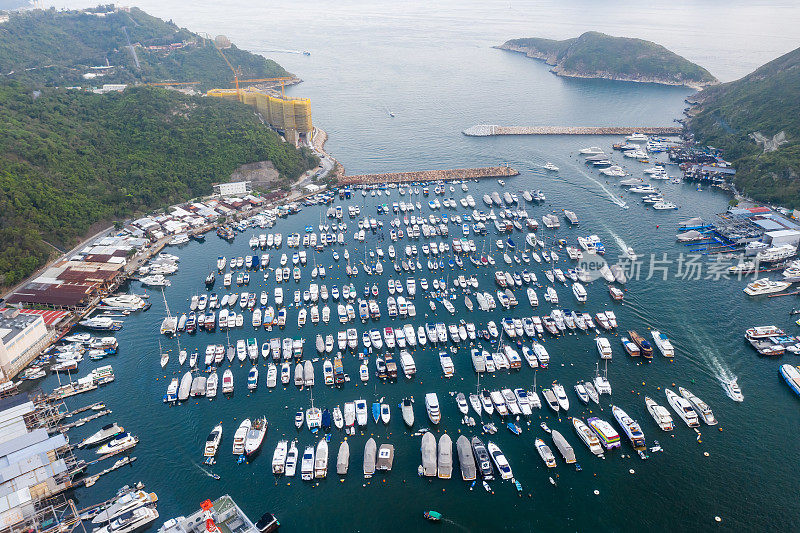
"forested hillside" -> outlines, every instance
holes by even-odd
[[[724,158],[732,161],[737,170],[735,184],[740,190],[758,200],[777,203],[789,207],[800,208],[800,47],[764,65],[742,79],[706,89],[694,97],[699,105],[687,123],[699,142],[722,149]]]
[[[94,13],[81,11],[31,10],[10,13],[10,20],[0,25],[0,72],[10,79],[30,84],[82,86],[110,83],[157,82],[168,81],[200,81],[198,88],[203,90],[215,87],[231,88],[232,72],[213,42],[174,24],[151,16],[136,8],[126,10],[106,6],[95,8]],[[263,57],[231,46],[222,51],[234,67],[241,68],[241,79],[264,78],[290,75],[280,65]],[[87,74],[103,76],[88,79],[83,76]],[[104,66],[113,67],[109,69],[91,68]]]

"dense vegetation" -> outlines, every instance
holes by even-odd
[[[117,10],[112,5],[81,11],[35,10],[9,13],[9,20],[0,25],[0,152],[0,287],[16,284],[46,262],[57,250],[71,247],[94,226],[211,192],[211,183],[227,180],[238,165],[271,160],[284,182],[319,164],[317,158],[307,150],[296,150],[263,125],[250,108],[237,103],[141,86],[102,95],[68,87],[90,87],[110,83],[136,84],[169,81],[200,81],[199,89],[231,87],[232,71],[212,41],[134,8]],[[290,75],[277,63],[230,45],[223,53],[244,79]],[[85,78],[87,72],[103,76]]]
[[[7,285],[18,281],[42,264],[52,250],[42,240],[64,249],[75,243],[93,223],[121,218],[136,212],[210,193],[211,183],[227,179],[237,166],[257,161],[270,160],[284,178],[295,178],[318,162],[315,156],[281,141],[278,135],[263,126],[248,107],[221,99],[186,96],[178,92],[146,87],[130,88],[124,92],[98,95],[87,92],[46,89],[37,94],[17,82],[0,85],[0,180],[0,282]]]
[[[136,8],[114,10],[111,5],[94,9],[95,14],[82,11],[31,10],[10,13],[9,21],[0,25],[0,71],[11,79],[37,85],[87,86],[114,83],[178,81],[200,81],[200,90],[214,87],[232,88],[233,74],[213,42],[174,24],[151,16]],[[276,77],[289,75],[280,65],[263,57],[232,46],[222,51],[234,67],[241,68],[241,79]],[[83,74],[102,72],[91,67],[113,65],[103,76],[90,80],[84,79]],[[171,50],[149,50],[149,46],[165,46],[174,43],[184,43],[184,47]],[[129,49],[126,33],[134,47]],[[134,62],[134,50],[140,66]]]
[[[722,149],[724,157],[733,162],[737,170],[734,182],[740,190],[756,199],[800,209],[800,48],[764,65],[742,79],[703,90],[694,99],[700,104],[689,121],[689,126],[699,142]],[[772,151],[765,151],[763,146],[756,143],[750,134],[758,133],[770,140],[782,132],[787,140]]]
[[[500,48],[524,52],[531,57],[542,59],[553,65],[555,73],[568,76],[613,78],[613,79],[699,86],[715,83],[716,79],[705,69],[655,43],[639,39],[616,37],[597,32],[587,32],[576,38],[560,40],[534,38],[512,39],[503,44]]]

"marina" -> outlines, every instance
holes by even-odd
[[[373,530],[378,516],[385,530],[421,531],[424,511],[443,526],[485,531],[504,526],[516,530],[604,529],[630,515],[630,526],[660,529],[714,527],[718,515],[726,528],[752,528],[750,508],[768,512],[768,528],[791,530],[792,520],[776,510],[791,503],[788,495],[751,492],[745,499],[740,490],[748,481],[776,479],[791,490],[795,485],[776,459],[749,463],[745,473],[737,459],[761,445],[792,456],[798,450],[788,436],[797,422],[794,320],[787,313],[798,302],[790,296],[772,299],[742,293],[751,279],[695,279],[678,270],[677,254],[698,251],[703,265],[744,249],[720,236],[731,235],[715,216],[725,213],[730,198],[719,189],[674,180],[682,174],[665,152],[649,152],[644,141],[629,141],[617,133],[667,135],[688,94],[678,87],[610,88],[605,81],[561,80],[533,63],[525,74],[507,57],[495,79],[507,80],[509,94],[524,94],[533,87],[576,104],[554,108],[547,122],[579,125],[590,113],[597,124],[662,124],[663,131],[625,127],[590,139],[565,134],[512,135],[482,141],[457,132],[485,114],[485,95],[454,73],[463,113],[438,109],[435,127],[418,121],[410,128],[404,122],[412,114],[398,101],[380,107],[381,120],[389,107],[398,115],[374,130],[357,126],[365,119],[341,104],[341,87],[322,86],[312,77],[299,87],[318,98],[330,96],[330,115],[319,122],[337,123],[330,149],[368,187],[349,186],[230,210],[219,225],[206,226],[205,241],[164,236],[135,259],[155,263],[164,249],[181,260],[152,274],[127,268],[112,287],[122,296],[147,294],[148,309],[128,309],[124,300],[110,300],[106,310],[82,302],[83,312],[114,314],[69,332],[115,337],[117,353],[89,353],[34,362],[44,374],[18,387],[57,391],[70,408],[101,402],[113,413],[69,427],[70,442],[78,444],[113,422],[139,440],[136,446],[101,465],[91,466],[83,480],[125,462],[72,493],[84,505],[107,500],[122,485],[142,480],[158,495],[158,517],[148,526],[169,533],[203,527],[207,511],[232,531],[272,530],[277,516],[289,529]],[[506,162],[518,174],[480,177],[457,172],[409,179],[417,169],[475,167]],[[498,91],[499,121],[539,124],[538,106],[523,106]],[[651,344],[652,357],[632,356],[621,338],[636,331],[639,343]],[[636,258],[647,261],[664,253],[674,262],[664,275],[643,261],[639,277]],[[456,59],[486,64],[486,50],[470,46],[467,57],[455,49]],[[588,163],[581,151],[594,144],[612,165]],[[90,371],[113,363],[114,381],[100,385]],[[316,68],[298,62],[317,60],[298,54],[285,63],[294,73]],[[637,179],[658,192],[631,192],[618,179]],[[639,157],[626,157],[612,145],[641,142]],[[367,154],[364,147],[388,139],[387,156]],[[96,461],[95,449],[74,449],[77,460]],[[231,495],[198,512],[198,503],[228,491]],[[711,427],[697,412],[706,406],[719,424]],[[691,429],[674,407],[699,416]],[[678,513],[652,514],[654,504],[682,509]],[[344,502],[357,501],[365,511],[342,512]],[[680,223],[696,216],[713,222],[684,226]],[[676,235],[696,231],[702,239],[676,240]],[[786,268],[773,267],[764,275],[777,280]],[[632,421],[646,438],[645,448],[634,437]],[[657,194],[677,209],[655,208]],[[669,180],[644,171],[661,165]],[[758,325],[775,324],[774,329],[745,333]],[[250,428],[234,439],[246,418]],[[381,89],[387,100],[396,97],[391,89]]]

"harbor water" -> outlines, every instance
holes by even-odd
[[[141,481],[158,494],[161,518],[191,514],[203,499],[229,493],[253,519],[266,510],[277,515],[287,531],[416,531],[428,528],[421,513],[434,508],[445,516],[444,529],[467,531],[707,530],[713,527],[731,531],[797,529],[790,510],[800,486],[790,462],[800,454],[798,399],[779,378],[777,360],[759,358],[742,338],[746,327],[771,323],[795,333],[788,311],[797,304],[796,297],[750,299],[741,292],[745,281],[714,279],[713,259],[704,255],[699,279],[686,279],[685,247],[675,242],[678,221],[698,215],[708,220],[726,209],[730,198],[720,191],[664,181],[653,182],[679,210],[657,212],[584,163],[577,150],[594,144],[607,150],[622,138],[565,136],[472,138],[459,133],[473,124],[588,126],[673,126],[691,90],[676,87],[557,78],[541,63],[490,47],[508,38],[532,35],[538,23],[546,36],[569,37],[591,28],[654,39],[730,80],[795,46],[797,25],[785,6],[763,13],[741,3],[717,3],[717,23],[747,34],[740,21],[746,17],[762,40],[744,39],[755,51],[744,60],[740,46],[726,46],[687,21],[697,9],[689,4],[643,10],[632,20],[629,6],[607,10],[585,1],[575,6],[513,4],[510,14],[473,5],[447,4],[429,12],[418,1],[385,14],[363,4],[322,3],[300,22],[287,7],[234,8],[206,1],[191,6],[172,1],[137,3],[147,11],[199,32],[223,33],[240,46],[272,57],[305,81],[287,92],[312,98],[314,121],[330,134],[326,148],[352,174],[509,164],[521,172],[502,188],[493,179],[468,185],[477,202],[485,192],[542,189],[548,200],[526,208],[533,217],[570,208],[580,218],[580,226],[537,231],[550,242],[597,233],[612,264],[628,245],[642,258],[641,275],[628,283],[623,304],[611,301],[604,281],[588,284],[588,302],[578,305],[568,287],[558,287],[562,307],[594,313],[613,308],[621,327],[610,338],[615,355],[607,370],[614,393],[592,409],[579,405],[571,385],[594,376],[598,358],[593,335],[581,334],[544,339],[552,362],[536,376],[539,389],[557,379],[570,396],[569,416],[612,418],[610,404],[619,405],[641,424],[649,445],[657,438],[664,450],[642,462],[626,442],[603,460],[593,457],[574,434],[569,417],[538,409],[518,437],[503,427],[490,439],[501,447],[524,491],[520,497],[512,483],[493,481],[491,494],[462,482],[456,465],[453,480],[419,479],[420,439],[404,427],[397,404],[405,397],[414,396],[417,425],[456,437],[479,435],[481,430],[464,426],[450,392],[474,392],[478,384],[465,346],[454,357],[455,377],[443,379],[436,348],[415,349],[416,378],[384,384],[372,376],[366,385],[358,380],[358,358],[345,354],[343,367],[353,380],[339,390],[322,385],[321,361],[315,364],[314,405],[331,409],[362,397],[370,404],[382,397],[393,408],[390,425],[369,423],[367,430],[350,438],[350,474],[340,483],[333,467],[343,432],[332,431],[328,479],[313,484],[271,475],[271,455],[279,439],[297,439],[299,451],[319,440],[306,429],[295,430],[294,413],[310,406],[309,392],[291,385],[265,388],[266,364],[260,359],[260,387],[251,394],[245,389],[249,365],[232,364],[237,389],[232,398],[196,399],[171,408],[160,401],[171,378],[183,374],[177,362],[177,342],[157,333],[166,309],[158,291],[151,294],[152,309],[124,319],[118,355],[99,362],[82,362],[80,376],[99,364],[113,364],[116,382],[66,402],[70,408],[101,400],[114,412],[107,417],[139,437],[136,462],[74,493],[80,508],[107,498],[121,485]],[[287,249],[284,237],[324,220],[324,207],[315,206],[280,221],[270,230],[247,230],[230,243],[209,234],[206,241],[166,250],[181,256],[180,269],[164,293],[172,313],[188,311],[189,297],[205,290],[203,281],[220,256],[247,256],[252,233],[282,232],[285,246],[270,253],[272,267]],[[700,438],[677,418],[674,432],[660,432],[644,406],[645,394],[667,406],[663,388],[686,387],[710,405],[721,424],[701,427]],[[384,276],[345,277],[344,262],[331,259],[332,247],[310,257],[301,282],[283,283],[288,302],[294,290],[307,288],[314,259],[327,268],[327,288],[352,281],[360,297],[365,284],[378,284],[383,319],[356,329],[401,325],[386,317],[386,279],[397,276],[386,259]],[[532,309],[520,289],[515,310],[467,313],[459,290],[453,317],[440,310],[434,318],[419,288],[414,323],[472,321],[482,330],[488,320],[551,312],[539,288],[540,308]],[[364,260],[365,248],[388,247],[389,215],[376,216],[377,204],[414,200],[423,203],[422,215],[431,213],[423,196],[401,197],[395,189],[389,197],[353,196],[363,215],[383,219],[385,226],[362,243],[353,242],[356,221],[346,219],[350,260]],[[331,324],[297,329],[297,309],[290,308],[285,331],[254,332],[246,311],[244,328],[231,330],[231,341],[255,336],[260,344],[273,336],[306,338],[305,358],[316,356],[314,336],[340,330],[333,304]],[[656,354],[650,364],[625,356],[617,337],[631,328],[649,338],[649,328],[666,333],[676,347],[674,362]],[[266,415],[270,426],[260,456],[240,465],[231,453],[232,436],[241,419]],[[575,449],[582,472],[560,460],[557,469],[546,469],[533,446],[537,437],[553,443],[538,423],[560,431]],[[393,472],[364,480],[360,468],[367,438],[396,446]],[[532,387],[535,373],[525,365],[518,373],[502,371],[481,379],[480,388]],[[216,466],[201,465],[204,439],[217,422],[225,428]],[[203,354],[208,343],[226,343],[225,332],[178,336],[181,348]],[[424,394],[438,392],[443,421],[434,429],[425,416]],[[493,268],[476,269],[466,260],[464,273],[478,275],[482,290],[494,291]],[[746,401],[737,404],[727,397],[720,382],[737,376]],[[254,274],[247,290],[272,294],[276,281]],[[650,165],[624,159],[616,152],[614,158],[636,177]],[[98,420],[69,432],[74,443],[100,428]],[[159,367],[159,343],[172,354],[166,369]],[[522,270],[502,264],[502,252],[492,249],[499,270]],[[434,279],[421,256],[422,270],[412,276]],[[528,265],[544,284],[544,265]],[[447,269],[437,275],[451,281],[460,271]],[[47,391],[58,384],[51,375],[41,385]],[[556,174],[540,167],[549,161],[561,168]],[[443,198],[465,196],[458,186]],[[498,238],[491,227],[486,250]],[[138,282],[130,282],[131,292],[144,292]],[[525,236],[516,231],[512,237],[521,246]],[[214,292],[225,294],[219,275]],[[451,239],[460,230],[450,224]]]

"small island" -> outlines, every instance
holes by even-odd
[[[594,78],[690,87],[698,90],[718,83],[717,79],[705,69],[655,43],[641,39],[614,37],[598,32],[586,32],[578,37],[564,40],[557,40],[538,38],[523,38],[510,40],[495,48],[523,53],[528,57],[542,60],[553,67],[551,71],[559,76],[583,78]]]

